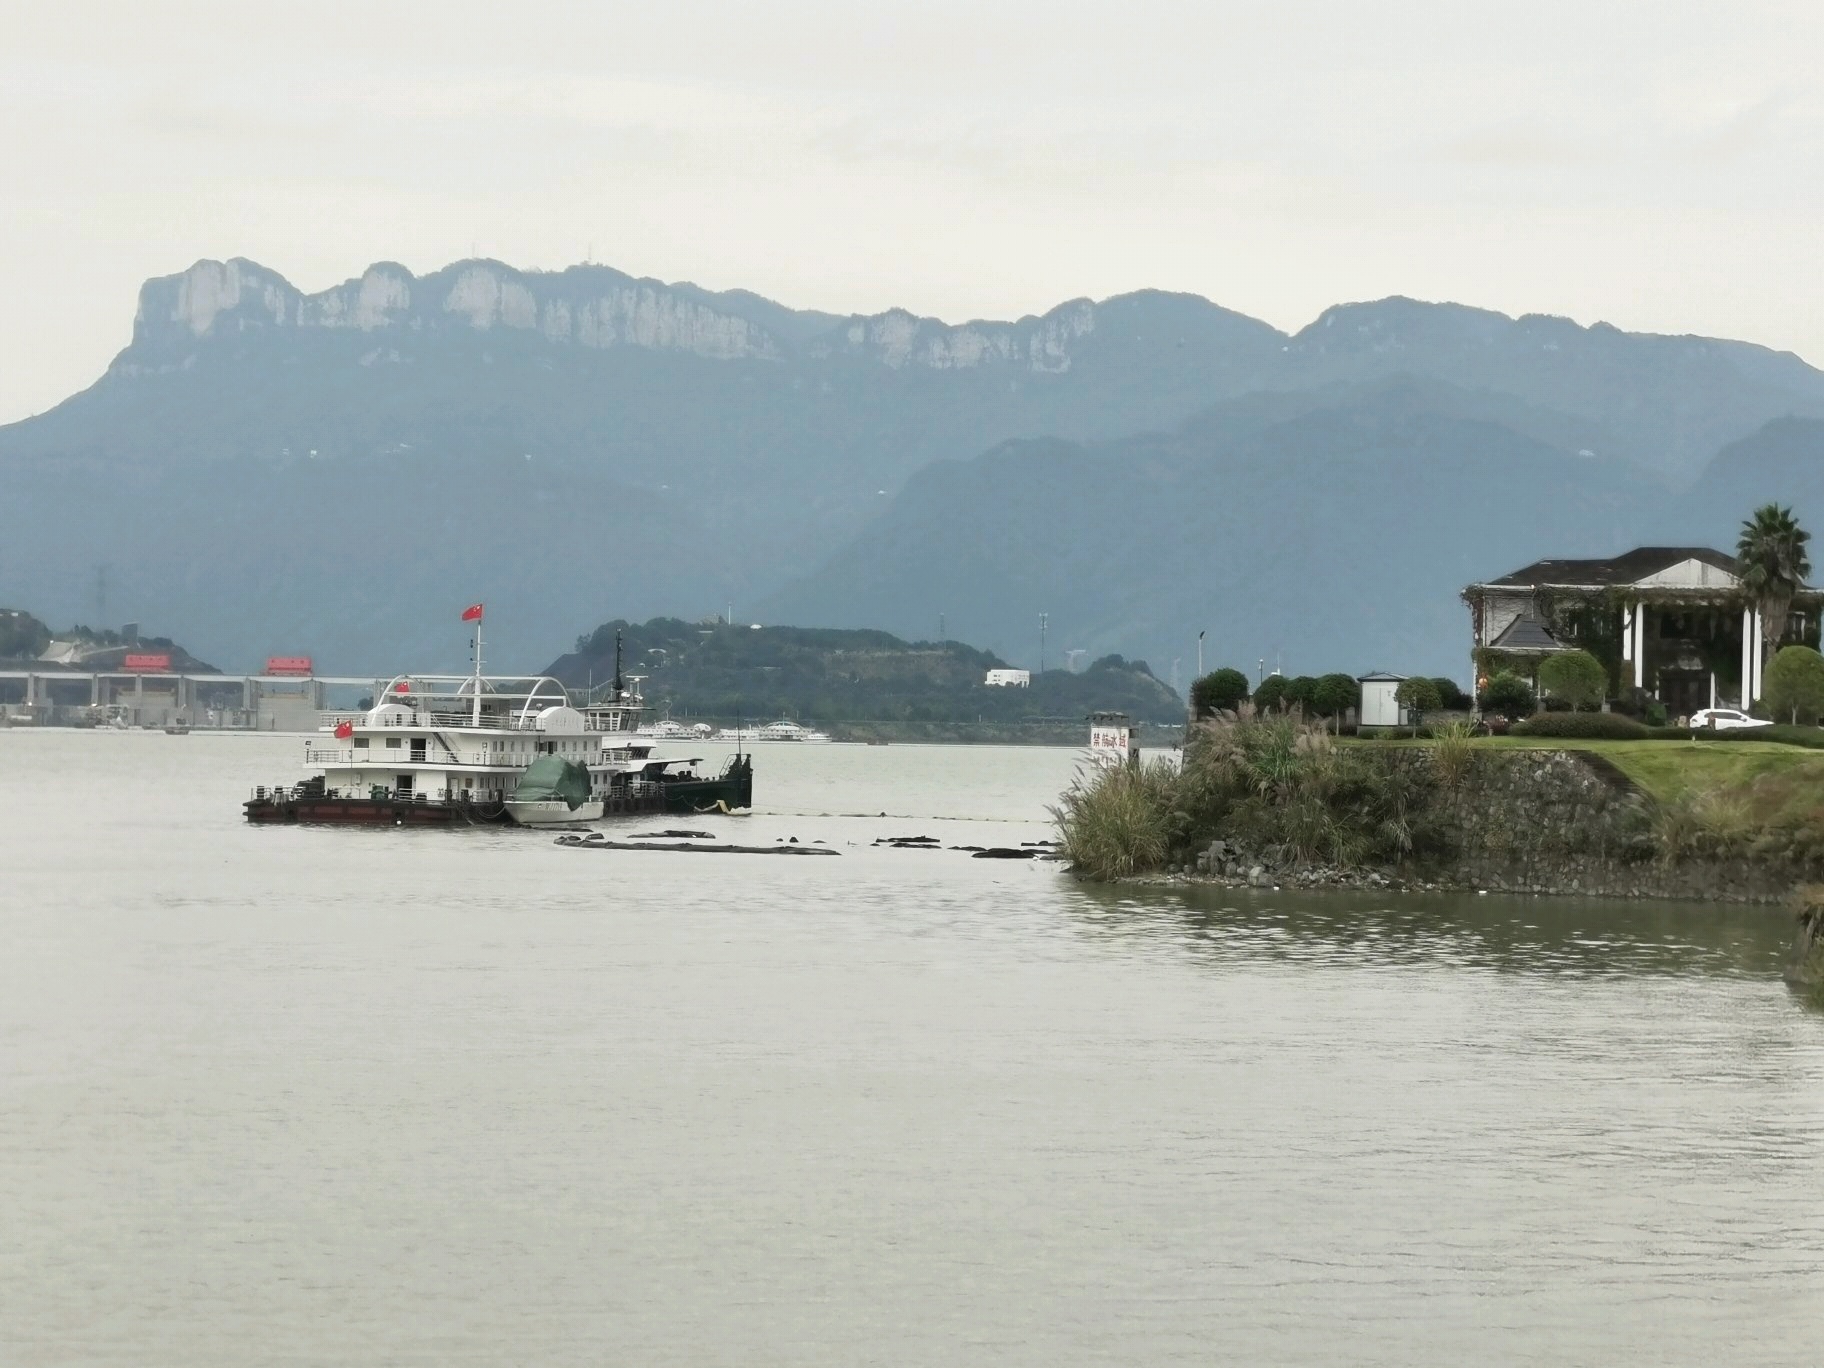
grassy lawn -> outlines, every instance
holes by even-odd
[[[1745,799],[1755,819],[1764,822],[1812,817],[1824,822],[1824,752],[1771,742],[1571,739],[1497,736],[1476,739],[1477,749],[1528,750],[1588,750],[1604,756],[1648,794],[1662,802],[1707,792],[1737,793]],[[1423,741],[1361,743],[1423,745]]]

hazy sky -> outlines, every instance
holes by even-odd
[[[1069,298],[1153,286],[1196,292],[1291,329],[1332,303],[1400,293],[1656,330],[1743,336],[1824,361],[1819,292],[1824,231],[1824,6],[1763,0],[1505,0],[1123,3],[774,0],[741,4],[342,3],[0,2],[0,422],[42,409],[92,381],[128,338],[137,286],[204,257],[249,256],[316,290],[391,258],[422,272],[477,251],[522,266],[561,267],[588,255],[636,274],[750,288],[792,304],[849,313],[897,305],[949,318],[1020,316]]]

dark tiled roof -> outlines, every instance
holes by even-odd
[[[1510,623],[1491,644],[1493,649],[1513,651],[1552,651],[1564,649],[1563,645],[1556,639],[1539,619],[1530,615],[1523,614]]]
[[[1528,587],[1538,585],[1622,585],[1631,584],[1685,561],[1694,559],[1733,574],[1738,573],[1735,558],[1710,548],[1698,547],[1641,547],[1610,559],[1541,560],[1512,573],[1485,583],[1501,587]]]

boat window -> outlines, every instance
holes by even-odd
[[[387,748],[399,748],[401,745],[401,739],[397,737],[387,737],[386,742]]]
[[[365,749],[369,747],[369,742],[368,738],[354,738],[353,745],[355,749]]]

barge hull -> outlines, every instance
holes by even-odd
[[[385,797],[330,796],[307,784],[291,790],[261,790],[243,805],[247,821],[264,824],[402,825],[427,826],[490,825],[511,821],[504,803],[457,803]],[[635,793],[603,795],[604,816],[662,813],[698,814],[752,807],[752,760],[744,756],[732,762],[724,773],[716,778],[672,780],[648,786]]]

